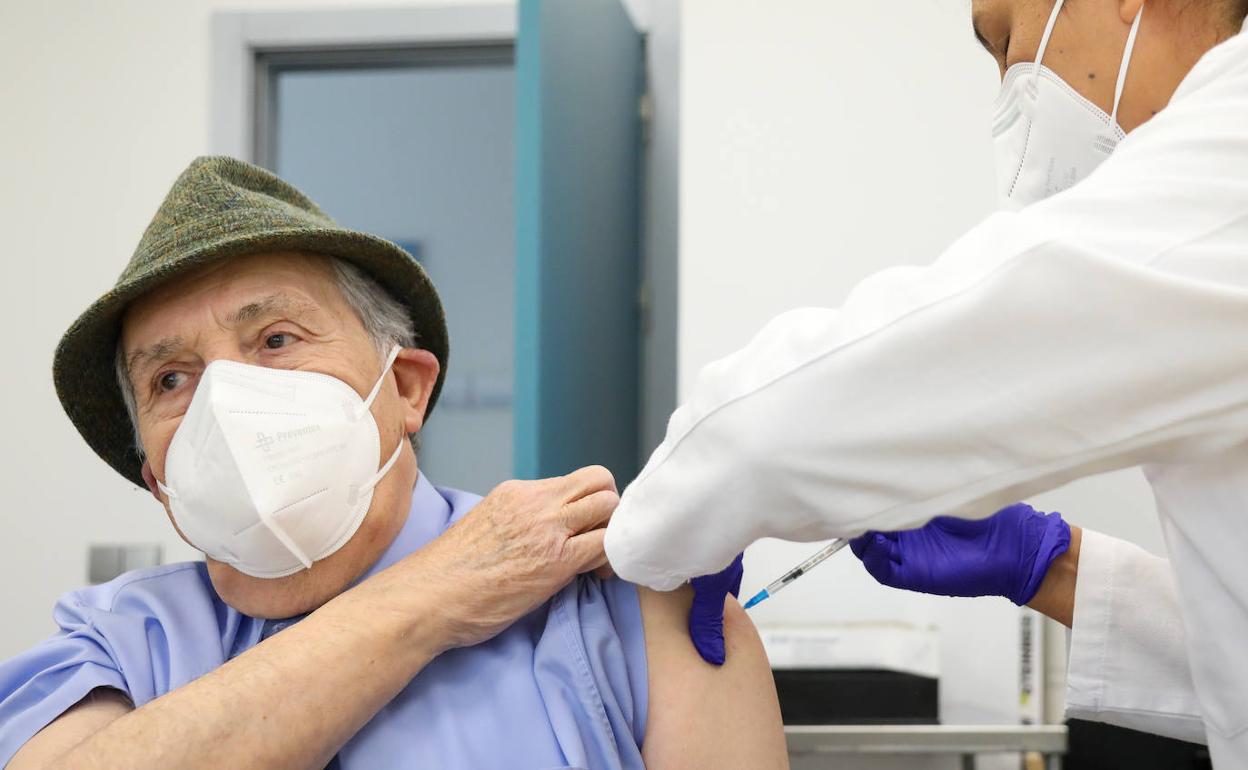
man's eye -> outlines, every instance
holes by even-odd
[[[271,349],[278,349],[287,346],[293,339],[293,335],[286,333],[275,333],[268,335],[265,339],[265,347]]]
[[[179,372],[168,372],[160,376],[158,383],[160,392],[168,392],[177,388],[182,381],[183,374]]]

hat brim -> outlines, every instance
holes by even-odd
[[[445,380],[450,350],[444,312],[436,290],[422,267],[413,257],[392,242],[363,233],[333,227],[319,228],[304,227],[267,231],[261,235],[238,237],[224,235],[128,281],[121,282],[80,315],[59,342],[53,361],[53,377],[57,394],[72,423],[93,450],[121,475],[142,488],[142,460],[134,444],[134,432],[115,375],[115,357],[123,316],[129,303],[188,271],[216,261],[263,252],[301,251],[339,258],[364,270],[409,309],[420,347],[434,353],[441,366],[425,415],[433,410]]]

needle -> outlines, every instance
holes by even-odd
[[[748,600],[744,606],[747,610],[778,592],[801,576],[806,573],[849,544],[849,539],[836,539],[809,558],[771,583],[758,593]]]

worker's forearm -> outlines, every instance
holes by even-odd
[[[1073,622],[1079,555],[1082,536],[1081,528],[1072,526],[1069,549],[1052,562],[1039,589],[1027,606],[1070,628]]]
[[[202,677],[147,704],[108,725],[63,756],[56,768],[279,768],[322,770],[344,743],[449,644],[440,635],[435,606],[418,591],[400,590],[390,569],[329,602],[298,623]]]

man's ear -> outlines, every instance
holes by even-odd
[[[416,348],[405,348],[400,351],[392,367],[400,399],[404,405],[404,416],[405,430],[408,434],[419,432],[423,425],[426,410],[440,371],[440,365],[435,355],[429,351]]]
[[[1133,23],[1139,11],[1145,0],[1119,0],[1120,17],[1123,23],[1129,25]]]
[[[151,469],[149,462],[145,460],[141,467],[141,474],[144,481],[152,495],[158,502],[163,504],[163,500],[160,494],[156,479]]]

